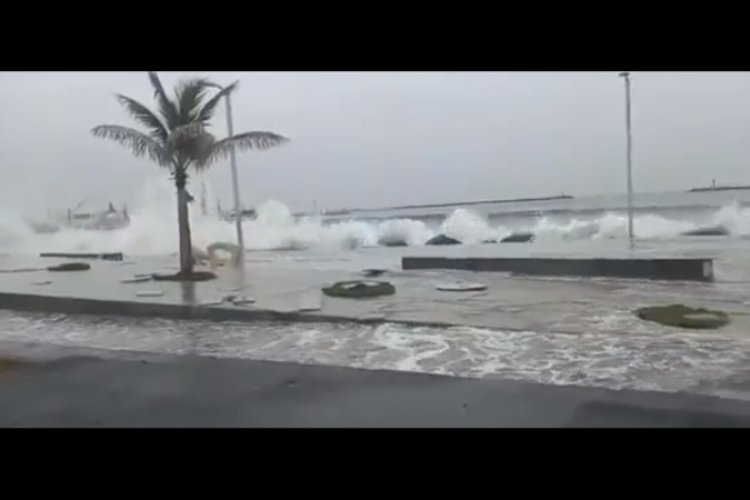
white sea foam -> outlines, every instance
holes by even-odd
[[[243,222],[247,249],[261,250],[314,248],[324,250],[336,250],[372,246],[400,240],[411,246],[423,245],[432,236],[442,233],[468,244],[480,243],[484,240],[501,238],[513,232],[510,227],[490,221],[478,212],[461,207],[448,214],[442,223],[430,225],[420,220],[397,218],[379,221],[354,219],[327,223],[320,217],[295,217],[284,203],[270,200],[257,206],[257,218]],[[0,207],[0,252],[33,254],[43,251],[96,252],[121,251],[131,255],[162,255],[176,252],[178,245],[176,205],[174,191],[166,180],[161,183],[151,183],[142,190],[130,212],[131,224],[122,230],[96,231],[63,227],[52,233],[37,233],[29,222],[19,213],[7,207]],[[622,239],[627,238],[627,216],[619,212],[609,212],[597,217],[566,217],[531,216],[513,225],[513,229],[532,232],[541,240],[577,240]],[[713,217],[701,221],[677,220],[653,213],[637,214],[634,223],[636,238],[650,240],[676,239],[682,232],[708,225],[723,225],[734,237],[750,236],[750,211],[733,202],[717,211]],[[191,207],[191,225],[194,244],[202,248],[215,241],[234,241],[234,224],[218,217],[210,192],[204,214],[199,199]]]
[[[0,340],[25,343],[33,342],[77,348],[266,360],[438,374],[463,377],[515,379],[550,384],[592,386],[605,388],[695,392],[709,394],[728,394],[736,398],[750,399],[750,391],[742,376],[750,360],[750,340],[743,336],[724,335],[720,332],[707,333],[649,329],[645,324],[642,330],[627,332],[598,328],[593,332],[583,331],[579,334],[524,331],[509,331],[467,327],[439,328],[384,324],[378,326],[322,323],[294,323],[284,326],[284,335],[279,336],[278,324],[260,322],[246,323],[166,320],[33,314],[0,311]]]

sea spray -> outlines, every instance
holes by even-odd
[[[596,221],[591,221],[574,219],[567,222],[557,221],[548,217],[544,216],[539,218],[531,231],[535,235],[537,240],[542,239],[561,239],[565,240],[586,239],[593,238],[599,231],[599,223]]]
[[[446,235],[467,244],[475,244],[490,239],[497,239],[508,234],[508,230],[492,229],[484,217],[476,212],[468,209],[460,208],[453,211],[443,223],[441,227],[441,232]]]
[[[0,251],[5,252],[21,252],[36,236],[33,230],[23,218],[17,213],[12,210],[0,207]]]
[[[721,226],[725,228],[734,236],[750,236],[750,210],[746,208],[742,208],[738,202],[734,201],[726,205],[717,211],[712,220],[712,225],[717,226]]]
[[[394,217],[384,220],[339,220],[332,222],[320,216],[297,217],[281,202],[270,200],[257,206],[255,219],[242,221],[248,250],[311,249],[336,251],[375,246],[384,239],[405,241],[410,246],[421,246],[430,238],[441,233],[469,244],[477,244],[487,240],[497,240],[511,233],[511,229],[496,218],[488,220],[477,211],[460,207],[453,211],[441,222],[431,224],[422,220]],[[122,230],[98,231],[62,227],[56,232],[38,233],[22,214],[7,207],[0,209],[0,253],[36,255],[41,252],[122,252],[129,255],[168,255],[178,251],[177,213],[174,188],[167,178],[144,186],[129,209],[130,225]],[[627,239],[627,215],[621,211],[580,216],[530,215],[524,218],[514,217],[513,230],[535,233],[538,241]],[[657,213],[639,213],[634,220],[636,238],[644,240],[668,240],[680,238],[680,233],[701,227],[721,225],[727,228],[733,237],[750,237],[750,211],[735,202],[715,211],[687,212],[686,220],[680,220]],[[217,212],[215,199],[208,183],[204,204],[202,182],[196,177],[191,185],[194,198],[190,213],[192,236],[195,246],[203,248],[216,241],[236,241],[234,223],[221,218]]]
[[[393,219],[380,222],[376,227],[377,241],[383,242],[390,241],[402,241],[410,246],[423,245],[427,240],[433,236],[433,232],[429,230],[423,222],[409,219]]]
[[[675,220],[652,214],[644,214],[634,217],[633,224],[634,236],[639,239],[672,239],[687,231],[698,228],[695,223]],[[596,221],[599,230],[593,235],[593,239],[626,239],[628,235],[628,220],[627,215],[620,213],[607,213]]]

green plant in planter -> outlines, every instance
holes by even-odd
[[[730,322],[730,318],[725,312],[712,310],[701,308],[693,308],[679,304],[674,305],[647,307],[639,308],[634,313],[641,319],[658,323],[663,325],[691,329],[717,329],[726,325]]]
[[[395,294],[395,288],[391,283],[382,281],[356,280],[339,282],[327,287],[322,288],[323,293],[328,296],[347,298],[366,298],[387,295],[391,295]]]

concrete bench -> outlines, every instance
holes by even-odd
[[[638,279],[694,281],[713,281],[713,260],[704,258],[645,258],[641,259],[573,258],[459,258],[434,257],[402,257],[402,270],[426,270],[437,269],[494,272],[506,272],[530,275],[599,277],[629,278]]]

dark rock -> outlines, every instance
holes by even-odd
[[[701,228],[681,233],[684,236],[726,236],[731,233],[725,227],[721,226],[711,227]]]
[[[428,240],[424,245],[458,245],[462,244],[462,242],[443,234],[440,234]]]
[[[77,271],[82,271],[90,269],[90,265],[87,263],[72,262],[74,263],[65,263],[55,266],[51,266],[46,269],[49,271],[54,272]]]
[[[533,233],[514,233],[500,240],[501,243],[526,242],[532,242],[535,237]]]
[[[658,323],[664,325],[692,329],[716,329],[724,326],[730,322],[730,318],[725,312],[705,309],[687,307],[687,306],[676,304],[668,306],[646,307],[641,308],[635,311],[636,315],[641,319]]]
[[[218,278],[214,273],[207,271],[195,271],[191,273],[184,273],[181,271],[174,274],[165,275],[155,274],[153,276],[153,281],[168,281],[191,282],[196,282],[212,280]]]
[[[386,270],[382,269],[366,269],[362,271],[362,274],[367,277],[377,277],[382,275],[387,272]]]
[[[385,237],[378,240],[378,244],[382,246],[391,247],[404,247],[409,246],[407,242],[403,239]]]
[[[391,295],[395,294],[395,288],[391,283],[382,281],[345,281],[338,282],[331,286],[322,288],[323,293],[328,296],[343,298],[366,298],[387,295]]]
[[[482,241],[482,244],[497,244],[498,242],[498,240],[496,239],[487,239]]]
[[[393,241],[385,244],[385,246],[390,247],[405,247],[409,246],[407,242],[403,241]]]

